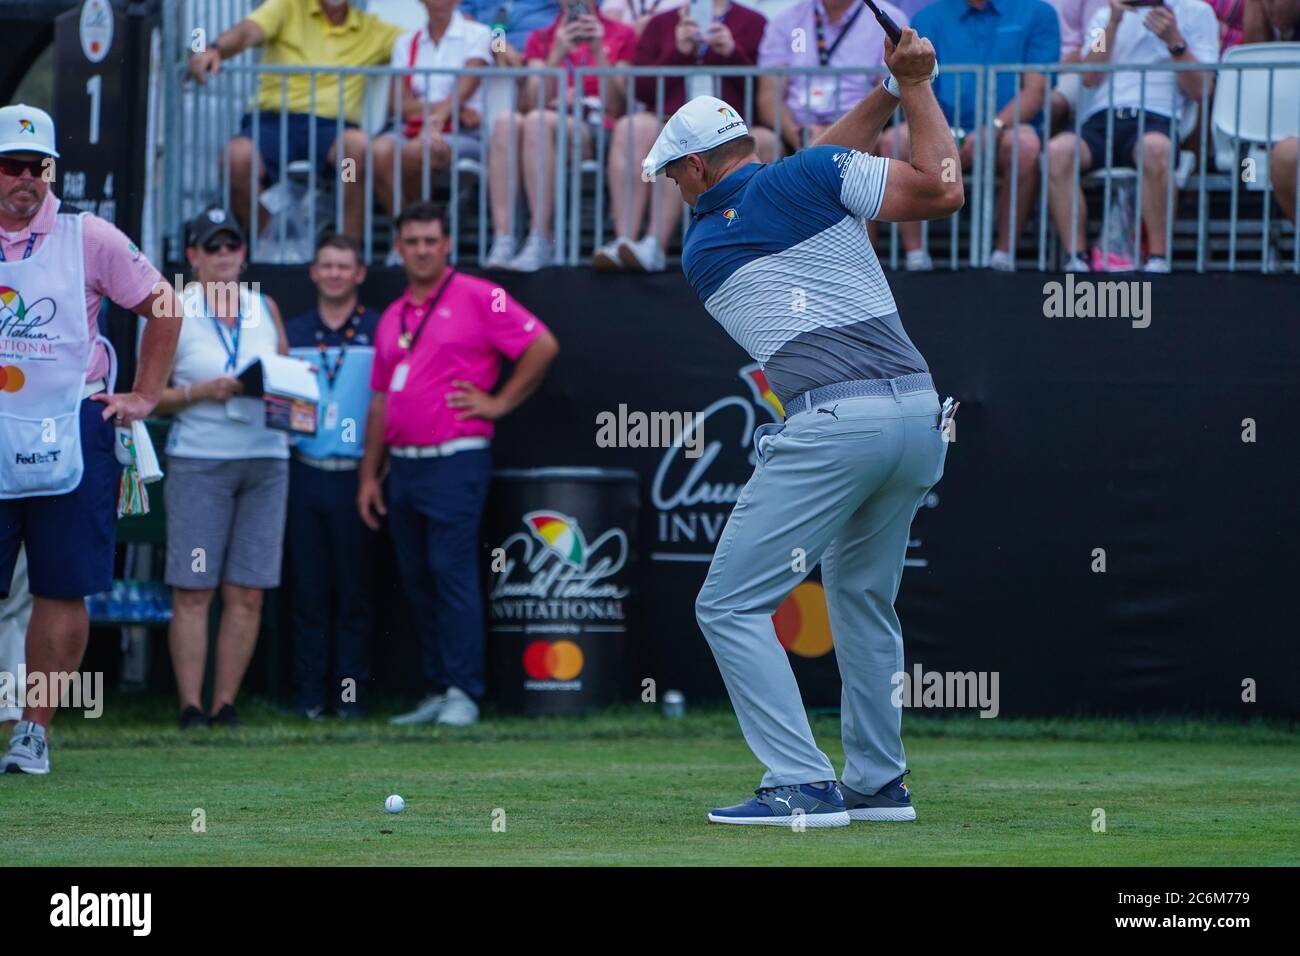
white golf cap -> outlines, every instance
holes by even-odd
[[[643,176],[647,179],[658,174],[666,165],[689,154],[705,152],[730,141],[749,134],[749,129],[736,110],[721,99],[711,96],[699,96],[687,102],[668,120],[649,153],[643,161]]]
[[[55,133],[52,118],[43,110],[23,104],[0,107],[0,153],[19,152],[34,152],[58,158],[59,154],[55,148]]]

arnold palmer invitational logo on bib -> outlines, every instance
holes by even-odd
[[[54,347],[61,337],[53,327],[58,308],[50,297],[42,297],[28,303],[18,289],[0,284],[0,358],[14,358],[28,361],[54,358]]]

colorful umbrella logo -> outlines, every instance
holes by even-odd
[[[25,305],[18,291],[8,286],[0,286],[0,314],[11,313],[21,319],[25,313]]]
[[[540,511],[530,513],[524,516],[524,521],[534,535],[549,549],[567,563],[580,570],[585,568],[587,546],[576,520],[558,513]]]

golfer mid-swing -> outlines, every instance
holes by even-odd
[[[691,99],[669,120],[642,166],[645,177],[666,173],[694,209],[682,256],[684,272],[710,314],[760,363],[785,410],[785,423],[761,425],[755,436],[757,465],[730,515],[696,605],[697,618],[718,663],[746,740],[766,771],[753,800],[709,813],[714,823],[833,826],[860,820],[911,820],[916,816],[902,776],[906,770],[899,709],[893,705],[891,677],[904,669],[901,629],[892,603],[899,587],[911,521],[925,494],[941,478],[945,455],[943,412],[926,363],[908,338],[868,236],[865,220],[912,221],[947,217],[964,204],[957,148],[930,87],[936,60],[931,44],[908,29],[896,46],[886,41],[885,62],[893,76],[824,133],[812,147],[772,165],[755,162],[753,138],[732,107],[713,97]],[[771,614],[813,566],[820,561],[842,686],[842,730],[846,761],[840,788],[832,764],[815,743],[788,659],[776,637]],[[911,161],[883,159],[867,152],[901,101],[911,130]]]

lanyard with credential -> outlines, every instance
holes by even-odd
[[[223,323],[216,317],[210,315],[216,333],[227,355],[227,360],[225,364],[225,370],[230,373],[236,368],[242,323],[242,312],[237,312],[236,322],[231,333],[229,342],[223,328]]]
[[[446,278],[433,295],[432,294],[420,320],[413,333],[407,329],[406,321],[408,304],[404,303],[400,314],[401,330],[398,340],[399,347],[406,351],[412,351],[416,344],[436,305],[454,277],[454,270],[448,269]]]
[[[338,353],[332,367],[326,362],[327,346],[324,340],[324,332],[317,329],[316,336],[321,362],[321,367],[326,377],[327,389],[332,394],[334,390],[335,383],[346,358],[346,347],[354,338],[362,307],[358,306],[356,311],[343,334],[343,339],[338,346]]]
[[[32,255],[36,238],[36,233],[30,235],[22,257],[23,261],[27,259]],[[0,263],[8,260],[3,251],[3,244],[0,242]]]
[[[862,14],[863,6],[859,6],[853,14],[844,25],[834,43],[827,50],[824,26],[819,6],[814,4],[813,12],[814,16],[818,56],[821,67],[828,67],[835,51],[851,30],[856,20]]]

